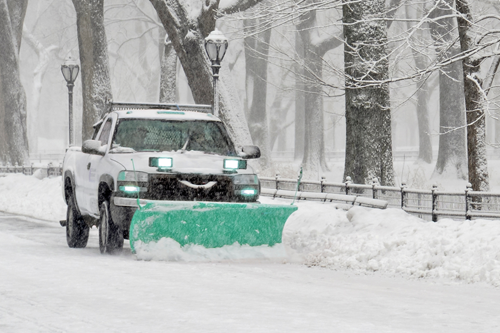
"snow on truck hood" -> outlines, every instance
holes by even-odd
[[[123,165],[126,170],[133,170],[132,159],[136,170],[151,173],[183,173],[206,174],[223,174],[223,163],[225,159],[240,159],[237,157],[224,156],[197,151],[173,151],[171,152],[147,152],[125,153],[109,153],[111,159]],[[149,159],[152,157],[171,157],[173,160],[173,167],[168,171],[157,171],[157,167],[153,167],[149,166]],[[247,169],[238,169],[237,174],[254,174],[253,170],[248,164]]]

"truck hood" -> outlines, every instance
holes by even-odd
[[[150,173],[165,173],[165,171],[158,171],[156,167],[149,166],[149,159],[153,157],[171,157],[173,160],[173,167],[167,172],[178,173],[207,174],[224,174],[223,164],[225,159],[239,159],[241,158],[224,156],[196,151],[187,151],[181,152],[177,151],[173,152],[161,152],[163,153],[151,152],[121,153],[109,153],[109,158],[123,165],[126,170],[133,170],[135,165],[135,170]],[[237,174],[252,174],[254,173],[251,167],[247,165],[247,169],[238,169]]]

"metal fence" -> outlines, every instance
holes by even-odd
[[[17,164],[13,165],[0,165],[0,174],[17,173],[21,173],[27,175],[33,175],[37,170],[41,170],[43,177],[53,177],[62,175],[62,164],[54,165],[53,163],[49,163],[46,165],[38,165],[32,164],[29,166],[18,166]]]
[[[298,190],[300,192],[329,193],[340,194],[384,200],[388,202],[388,207],[398,208],[424,219],[435,221],[442,217],[455,218],[500,218],[500,193],[474,192],[469,185],[463,192],[449,192],[441,191],[435,186],[430,190],[408,189],[404,183],[399,187],[381,186],[375,178],[370,185],[353,184],[349,176],[345,183],[328,182],[323,177],[321,181],[305,181],[300,183]],[[276,177],[260,177],[261,185],[264,189],[295,191],[297,187],[297,180],[281,178],[277,174]],[[329,200],[326,196],[307,197],[324,201]],[[276,192],[263,191],[263,194],[277,196]]]

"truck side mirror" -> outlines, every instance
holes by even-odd
[[[82,148],[82,152],[88,154],[105,156],[105,152],[106,146],[101,146],[101,142],[97,140],[87,140],[83,142]]]
[[[253,159],[260,158],[261,154],[260,150],[258,146],[243,146],[242,149],[242,151],[238,154],[241,158],[246,159]]]

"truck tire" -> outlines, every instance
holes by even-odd
[[[110,253],[110,254],[119,252],[123,249],[123,245],[124,241],[123,232],[113,221],[111,217],[110,211],[110,207],[109,202],[105,200],[102,203],[100,209],[99,237],[99,247],[102,254],[106,253]]]
[[[69,196],[68,201],[67,213],[66,218],[66,233],[67,243],[70,248],[85,248],[87,244],[89,236],[89,227],[82,218],[75,205],[73,196]]]

